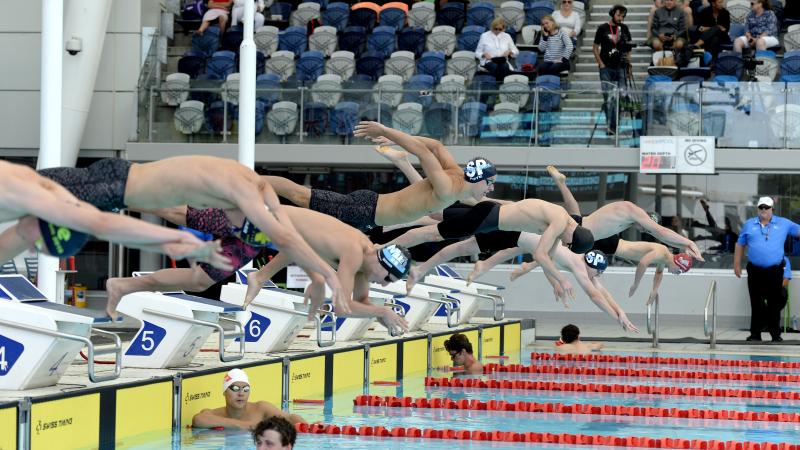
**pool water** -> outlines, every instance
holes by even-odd
[[[353,398],[364,393],[360,389],[335,393],[324,405],[290,405],[290,412],[303,416],[309,423],[320,422],[338,425],[399,427],[470,430],[583,434],[628,437],[670,438],[787,443],[800,443],[800,423],[769,422],[578,414],[568,414],[353,406]],[[647,395],[447,388],[429,388],[424,386],[424,374],[407,377],[399,387],[370,386],[368,394],[381,396],[444,397],[455,399],[498,400],[572,404],[617,405],[671,408],[800,413],[800,401]],[[391,450],[423,447],[427,450],[445,450],[500,448],[531,448],[530,444],[410,438],[385,438],[312,434],[299,434],[296,449],[324,449],[336,447],[373,450],[376,446]],[[117,448],[136,449],[253,449],[254,445],[250,434],[244,431],[182,430],[178,433],[144,436],[117,443]],[[798,387],[765,382],[727,382],[684,379],[494,373],[483,378],[546,380],[565,382],[729,387],[763,390],[797,390]],[[736,372],[736,368],[711,368],[669,366],[669,370]],[[561,361],[538,361],[534,363],[564,366],[601,366],[597,363]],[[558,444],[535,444],[536,448],[585,449],[593,447]],[[800,369],[769,370],[773,373],[800,374]],[[740,359],[787,361],[797,359],[753,357]],[[645,368],[646,365],[614,363],[615,367]],[[522,354],[518,361],[524,364],[531,364],[529,354]],[[433,370],[431,376],[442,377],[451,375]],[[597,447],[607,450],[614,447]]]

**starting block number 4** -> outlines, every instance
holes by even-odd
[[[10,372],[16,362],[24,351],[24,345],[14,340],[8,338],[0,334],[0,376],[4,376]]]
[[[148,321],[144,321],[144,325],[131,344],[125,354],[133,356],[149,356],[153,354],[155,350],[162,341],[166,335],[166,330]]]

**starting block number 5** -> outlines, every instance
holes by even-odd
[[[9,373],[18,359],[22,354],[24,350],[23,344],[8,338],[0,334],[0,376],[4,376]]]
[[[148,321],[144,321],[144,325],[132,342],[125,355],[138,356],[149,356],[153,354],[155,350],[163,340],[166,334],[166,330]]]

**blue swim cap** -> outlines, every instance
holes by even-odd
[[[584,259],[587,265],[593,269],[597,270],[598,274],[602,273],[607,269],[608,265],[608,259],[605,253],[599,250],[592,250],[584,254]]]
[[[411,257],[410,253],[405,247],[393,244],[377,250],[377,257],[379,262],[390,274],[395,276],[398,280],[403,278],[409,273],[411,262]]]
[[[73,256],[80,251],[89,239],[89,235],[85,233],[72,230],[66,227],[52,224],[42,219],[38,219],[41,236],[35,244],[36,248],[42,251],[45,246],[50,255],[58,257],[68,257]]]
[[[464,179],[470,183],[477,183],[493,176],[497,175],[496,166],[490,161],[483,157],[477,157],[468,161],[464,169]]]

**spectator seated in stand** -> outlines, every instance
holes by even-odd
[[[231,12],[231,26],[237,26],[240,21],[242,21],[244,15],[245,3],[252,0],[234,0]],[[265,6],[264,0],[255,0],[256,7],[254,15],[254,30],[264,26],[265,20],[263,13]]]
[[[737,38],[734,42],[734,51],[741,54],[744,48],[753,48],[756,50],[764,50],[780,45],[778,38],[779,28],[777,18],[771,8],[770,0],[752,0],[751,5],[751,12],[747,15],[745,27],[745,35]]]
[[[721,46],[730,43],[730,38],[728,33],[730,29],[730,15],[727,9],[724,8],[724,0],[709,0],[709,6],[702,8],[698,15],[698,25],[696,34],[695,46],[703,49],[711,54],[715,60],[721,50]]]
[[[229,12],[233,3],[233,0],[209,0],[208,5],[208,11],[204,14],[201,25],[195,33],[202,35],[206,29],[210,26],[212,22],[217,21],[220,29],[220,37],[224,34],[229,18]]]
[[[676,7],[684,12],[686,19],[686,23],[687,29],[691,29],[694,24],[694,20],[693,9],[687,4],[685,4],[683,0],[676,0]],[[664,6],[664,0],[655,0],[649,11],[647,27],[647,34],[646,38],[648,41],[652,37],[650,32],[652,27],[652,22],[655,12],[660,8]],[[703,0],[699,2],[702,7],[708,5],[708,0]]]
[[[686,15],[682,9],[676,5],[676,0],[664,0],[664,6],[656,10],[653,17],[650,32],[650,37],[646,43],[656,51],[660,51],[671,48],[675,51],[682,50],[686,42],[687,32]]]
[[[572,39],[573,47],[577,49],[577,38],[581,33],[583,24],[580,15],[573,10],[573,2],[578,0],[562,0],[561,2],[560,9],[555,11],[552,16],[559,28]]]
[[[486,71],[493,75],[498,81],[502,81],[511,71],[507,58],[518,56],[519,52],[509,34],[505,33],[505,21],[500,17],[496,17],[492,22],[490,30],[482,34],[475,52],[476,56],[480,61],[480,66]]]
[[[561,72],[570,70],[569,58],[573,50],[573,43],[567,34],[558,25],[552,16],[546,16],[542,18],[542,37],[538,47],[544,54],[537,69],[538,75],[553,75],[558,76]]]

